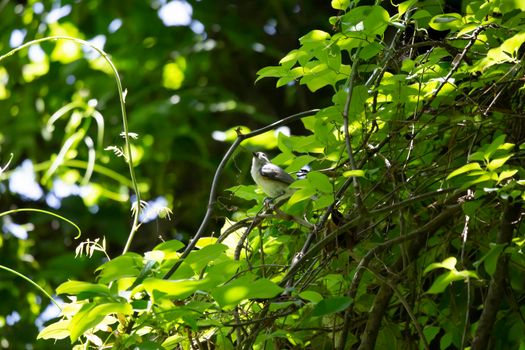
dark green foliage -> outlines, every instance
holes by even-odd
[[[115,16],[126,19],[104,47],[112,59],[81,58],[86,43],[73,39],[41,40],[47,62],[31,66],[25,49],[0,59],[8,78],[2,102],[10,113],[0,136],[0,150],[14,153],[13,165],[28,157],[37,165],[38,178],[47,191],[56,178],[93,187],[81,197],[85,205],[99,210],[94,221],[80,202],[64,202],[62,213],[92,235],[76,251],[92,259],[69,261],[57,245],[50,246],[61,260],[39,255],[29,271],[22,258],[35,250],[50,229],[58,227],[64,248],[72,251],[75,245],[67,228],[34,215],[24,218],[44,232],[28,240],[2,238],[2,249],[10,249],[0,264],[16,269],[41,286],[66,298],[60,317],[39,333],[37,347],[61,338],[59,345],[98,348],[189,349],[193,348],[256,349],[309,348],[334,349],[524,348],[522,301],[525,289],[521,210],[524,194],[523,142],[525,133],[522,85],[525,17],[521,3],[504,0],[463,2],[462,8],[451,8],[447,1],[378,2],[374,4],[333,0],[331,13],[315,13],[321,20],[300,31],[291,24],[293,2],[271,2],[265,6],[203,1],[195,3],[193,17],[205,24],[206,34],[198,35],[185,26],[164,28],[150,2],[132,8],[89,1],[76,4],[69,18],[49,27],[46,35],[92,36],[102,33]],[[312,170],[292,184],[293,194],[283,202],[268,202],[248,177],[248,151],[279,148],[273,161],[294,174],[307,164]],[[159,206],[155,225],[139,223],[135,204],[130,232],[126,203],[138,189],[143,200],[164,195],[173,211]],[[129,128],[124,144],[118,136],[122,128],[119,106],[118,78],[106,68],[113,62],[125,81]],[[8,272],[0,290],[9,300],[21,297],[16,285],[28,282]],[[22,323],[28,325],[42,309],[38,302],[28,299],[32,309],[20,304]],[[18,9],[29,37],[37,32],[30,7]],[[219,136],[233,144],[227,152],[212,146],[209,135],[216,130],[227,130]],[[292,135],[276,134],[271,129],[249,130],[275,121],[276,114]],[[271,25],[274,11],[280,32],[274,37],[262,38],[261,26]],[[20,206],[22,201],[6,191],[0,200],[7,208]],[[36,148],[35,136],[46,126],[43,137],[54,146]],[[270,59],[247,53],[250,49],[260,50],[263,43]],[[282,44],[286,27],[298,47]],[[216,172],[205,218],[201,219],[215,168]],[[266,78],[275,78],[285,97],[274,91]],[[18,345],[31,341],[9,337],[16,325],[3,336]],[[131,180],[125,177],[132,149]],[[95,17],[96,6],[107,8],[107,13]],[[77,80],[72,86],[63,82],[73,74]],[[1,176],[8,178],[14,175],[7,169]],[[173,215],[172,223],[160,219]],[[11,4],[2,11],[15,10]]]

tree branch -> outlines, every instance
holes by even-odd
[[[452,217],[462,209],[458,203],[445,208],[439,215],[420,228],[407,235],[398,237],[378,245],[372,249],[363,257],[358,266],[354,275],[348,294],[351,298],[355,298],[359,284],[365,268],[370,262],[375,255],[399,243],[410,240],[414,240],[407,252],[408,262],[412,261],[418,256],[420,249],[426,241],[429,235],[433,234],[447,222]],[[362,342],[358,350],[373,350],[380,327],[381,322],[394,290],[386,284],[382,284],[376,297],[366,325],[365,331],[363,333]],[[343,329],[342,338],[340,349],[344,349],[350,324],[350,316],[352,311],[350,308],[345,311],[345,324]],[[403,267],[403,257],[400,257],[393,266],[392,271],[401,271]],[[395,280],[390,283],[395,284]]]
[[[471,347],[472,350],[488,349],[489,343],[489,339],[496,317],[505,286],[505,280],[507,276],[509,258],[507,254],[503,251],[498,258],[495,271],[491,279],[488,292],[484,304],[483,311],[480,317],[477,329]],[[516,203],[512,204],[506,203],[499,232],[496,241],[499,244],[509,244],[512,240],[514,229],[519,220],[521,204]]]

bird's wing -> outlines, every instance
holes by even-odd
[[[290,184],[296,180],[290,175],[278,166],[270,163],[269,163],[267,164],[266,164],[261,167],[260,172],[262,176],[273,180],[282,182],[286,184]]]

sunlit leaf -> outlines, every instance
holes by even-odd
[[[269,280],[264,278],[254,280],[254,276],[246,275],[235,280],[223,286],[215,288],[211,293],[214,299],[218,302],[221,307],[226,308],[237,305],[243,300],[257,298],[271,298],[282,292],[283,289]]]
[[[417,2],[417,0],[409,0],[403,2],[398,5],[398,14],[401,16],[405,14],[407,10],[408,10],[414,6]]]
[[[206,266],[212,261],[216,259],[224,253],[228,248],[225,244],[213,244],[212,245],[208,245],[199,250],[192,251],[185,260],[185,263],[192,267],[195,273],[200,273],[202,269]]]
[[[70,336],[70,332],[68,328],[71,320],[61,320],[51,324],[40,331],[36,339],[62,339],[66,338]]]
[[[513,155],[514,154],[510,154],[510,155],[503,157],[491,160],[487,166],[488,171],[492,171],[497,169],[504,165]]]
[[[479,163],[473,162],[475,163],[470,163],[466,164],[459,168],[451,172],[447,177],[447,179],[449,179],[462,174],[475,170],[481,170],[481,167]]]
[[[423,274],[425,274],[432,270],[439,268],[444,268],[450,270],[455,270],[455,267],[457,263],[457,259],[454,257],[450,257],[439,263],[433,263],[428,266],[427,267],[424,271]]]
[[[99,267],[95,271],[99,271],[98,281],[103,284],[106,284],[117,279],[125,277],[129,277],[138,276],[141,270],[143,263],[142,256],[135,253],[129,252],[125,254],[117,257],[105,263]]]
[[[334,9],[341,10],[345,10],[348,8],[350,1],[351,0],[333,0],[331,1],[331,5]]]
[[[126,303],[117,303],[113,302],[111,303],[99,303],[101,304],[93,303],[85,304],[76,315],[72,318],[68,328],[70,332],[70,337],[72,342],[76,341],[80,335],[99,324],[107,315],[116,313],[125,315],[129,315],[133,313],[133,310],[130,304]]]
[[[255,82],[258,82],[260,79],[270,77],[282,77],[288,74],[289,70],[289,69],[282,66],[272,66],[270,67],[266,67],[261,69],[256,73],[258,77],[257,78]]]
[[[449,30],[457,30],[461,26],[462,22],[462,15],[455,13],[448,13],[446,14],[442,14],[434,16],[431,20],[429,24],[432,29],[440,31]]]
[[[452,282],[459,279],[457,275],[452,271],[448,271],[440,275],[434,282],[430,288],[427,292],[429,294],[435,294],[442,293],[450,284]]]
[[[324,299],[323,298],[321,294],[317,292],[306,290],[308,291],[304,291],[299,294],[300,297],[313,303],[317,303]]]
[[[330,34],[326,32],[319,30],[312,30],[307,34],[299,38],[299,42],[306,48],[310,48],[315,47],[321,45],[327,40],[330,38]]]
[[[501,172],[498,176],[498,180],[497,178],[498,183],[502,181],[515,175],[518,171],[517,169],[512,169],[514,170],[505,170]]]
[[[365,171],[360,169],[355,169],[357,170],[349,170],[344,172],[343,175],[345,177],[365,177]]]
[[[143,285],[147,292],[155,298],[164,297],[180,300],[189,296],[198,290],[207,290],[213,285],[208,279],[196,280],[186,279],[188,280],[167,280],[156,278],[148,278],[144,280]],[[160,294],[155,294],[155,292],[160,292]]]
[[[68,281],[61,284],[56,290],[56,294],[83,295],[84,297],[99,296],[110,296],[111,294],[108,287],[102,284],[95,284],[86,282],[78,281]]]

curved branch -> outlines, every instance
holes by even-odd
[[[77,225],[72,221],[58,214],[45,210],[33,208],[18,208],[20,209],[16,209],[3,212],[0,213],[0,217],[20,212],[36,212],[44,214],[53,216],[68,223],[74,227],[77,231],[78,235],[73,238],[78,239],[81,235],[81,230],[79,226]]]

